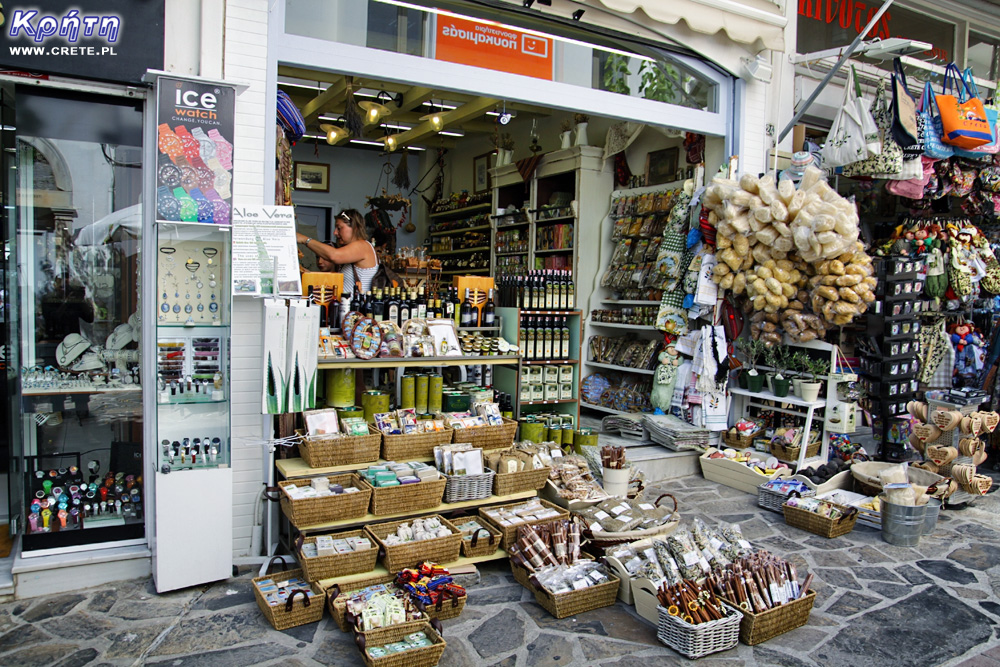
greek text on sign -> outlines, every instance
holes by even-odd
[[[553,79],[553,40],[543,36],[525,32],[508,26],[447,16],[440,16],[437,24],[435,58],[439,60],[485,68],[549,80]]]

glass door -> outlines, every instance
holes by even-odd
[[[23,488],[22,554],[49,553],[54,549],[87,548],[100,543],[126,543],[144,540],[142,389],[139,375],[142,157],[142,101],[16,86],[16,130],[12,148],[4,144],[4,158],[16,158],[14,219],[8,221],[8,266],[18,266],[17,280],[6,277],[21,320],[7,327],[18,353],[20,402],[9,403],[12,422],[19,421],[21,430],[15,461]]]

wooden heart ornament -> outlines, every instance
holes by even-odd
[[[1000,415],[996,412],[981,412],[983,424],[989,432],[993,432],[1000,423]]]
[[[922,469],[932,473],[937,474],[939,470],[939,466],[932,461],[929,460],[918,463],[912,464],[914,467]]]
[[[976,438],[962,438],[959,443],[958,448],[960,455],[972,457],[978,446],[980,441]]]
[[[970,416],[966,416],[961,420],[959,428],[961,432],[966,434],[971,433],[971,428],[972,420]]]
[[[978,413],[973,413],[970,417],[970,429],[969,433],[975,435],[979,434],[982,429],[982,419]]]
[[[915,433],[911,433],[908,437],[908,441],[913,448],[917,451],[923,454],[925,450],[925,444]]]
[[[957,482],[960,487],[968,491],[976,471],[975,466],[963,464],[959,464],[952,466],[951,477]]]
[[[941,429],[933,424],[919,424],[913,427],[912,431],[921,441],[925,443],[933,441],[940,437],[942,433]]]
[[[971,454],[973,465],[978,466],[983,464],[987,458],[986,446],[985,442],[981,440],[977,440],[977,446]]]
[[[930,420],[943,431],[950,431],[958,426],[962,419],[961,413],[957,411],[942,411],[938,410],[933,413]]]
[[[959,452],[955,447],[936,445],[927,445],[925,452],[926,457],[940,467],[952,462],[958,457]]]
[[[991,477],[983,475],[975,475],[970,484],[970,492],[980,495],[985,495],[990,489],[992,487],[993,481]]]

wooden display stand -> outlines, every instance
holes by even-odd
[[[301,275],[302,291],[302,295],[307,296],[309,292],[309,288],[313,286],[314,292],[320,286],[334,287],[334,298],[339,299],[343,291],[343,273],[321,272],[306,272]]]
[[[455,275],[452,280],[453,286],[457,288],[459,299],[464,302],[466,289],[470,289],[470,296],[473,300],[473,305],[477,310],[477,321],[481,321],[481,312],[488,299],[489,290],[494,289],[494,279],[491,277],[485,277],[470,275]]]

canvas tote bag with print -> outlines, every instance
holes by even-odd
[[[892,110],[893,119],[892,130],[892,135],[895,141],[903,148],[905,153],[908,148],[920,142],[920,134],[917,126],[916,105],[908,90],[905,73],[900,59],[896,57],[893,61],[894,71],[892,78],[893,93]]]
[[[984,104],[987,119],[992,135],[992,141],[970,150],[960,149],[955,149],[955,155],[976,159],[982,159],[985,154],[994,155],[1000,152],[1000,142],[998,142],[997,129],[998,113],[996,108],[992,105],[988,106]],[[980,98],[973,76],[973,72],[972,68],[967,68],[963,74],[963,78],[969,88],[975,97]]]
[[[892,121],[890,105],[887,98],[885,80],[880,80],[877,86],[875,100],[872,110],[873,116],[879,129],[882,142],[882,149],[881,153],[871,156],[865,160],[847,165],[843,169],[843,176],[870,176],[887,177],[884,175],[899,175],[903,167],[903,153],[901,148],[893,139],[891,135],[891,125]],[[910,177],[919,177],[920,173]]]
[[[844,99],[841,109],[837,112],[821,153],[824,166],[831,168],[847,165],[866,158],[871,154],[869,140],[876,142],[879,148],[877,128],[873,136],[866,136],[864,118],[865,108],[860,102],[853,71],[848,71]],[[874,121],[868,112],[870,126],[874,127]]]
[[[954,147],[941,142],[941,120],[935,113],[936,108],[933,91],[930,82],[926,82],[924,87],[924,91],[920,102],[919,115],[922,119],[922,131],[924,154],[933,159],[946,159],[954,156]]]
[[[942,123],[942,142],[968,150],[991,142],[993,137],[982,100],[973,95],[957,66],[952,62],[947,69],[942,94],[936,95],[935,100]],[[955,94],[951,94],[951,86],[955,86]]]

